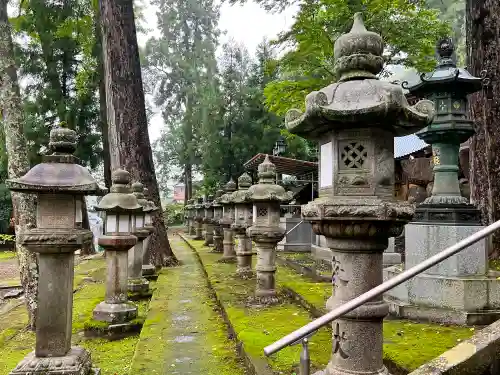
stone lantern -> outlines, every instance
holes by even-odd
[[[325,236],[332,255],[335,289],[330,306],[336,308],[382,283],[383,253],[388,245],[388,238],[400,235],[405,225],[413,217],[414,209],[410,203],[394,198],[394,137],[411,134],[430,124],[434,114],[433,103],[427,100],[419,102],[413,106],[409,105],[400,86],[376,78],[384,66],[384,42],[378,34],[366,30],[361,14],[356,13],[351,31],[337,39],[334,46],[335,70],[339,81],[307,95],[305,112],[290,110],[286,116],[286,125],[290,132],[303,137],[318,141],[320,152],[319,197],[302,208],[302,217],[311,222],[314,233]],[[333,322],[332,358],[324,373],[328,375],[360,374],[371,375],[388,373],[383,363],[383,320],[388,312],[388,306],[380,296]]]
[[[234,247],[234,238],[233,231],[231,226],[234,221],[234,207],[232,201],[232,194],[236,189],[236,184],[231,177],[224,187],[225,193],[221,196],[220,201],[223,207],[223,218],[219,222],[223,230],[223,255],[219,262],[233,263],[236,259],[236,255]]]
[[[130,186],[130,173],[122,169],[117,169],[112,174],[112,185],[109,193],[103,197],[96,208],[96,210],[105,212],[104,233],[98,240],[99,245],[105,249],[106,254],[107,272],[105,301],[98,304],[93,312],[93,319],[114,324],[127,322],[137,317],[137,306],[128,302],[128,251],[138,243],[137,237],[133,234],[135,230],[134,225],[135,215],[144,212]]]
[[[252,264],[252,242],[246,233],[247,228],[252,225],[253,204],[250,198],[249,188],[252,184],[252,177],[245,172],[238,179],[238,190],[232,194],[232,200],[234,204],[235,220],[231,227],[233,230],[238,241],[236,250],[237,264],[237,275],[245,279],[253,277]]]
[[[153,215],[160,210],[154,203],[154,202],[148,199],[148,209],[145,213],[144,226],[146,230],[148,230],[149,235],[144,240],[143,253],[142,276],[151,279],[155,278],[156,268],[149,261],[149,244],[151,236],[155,229],[153,222]],[[144,188],[144,195],[147,200],[149,193],[147,188]]]
[[[92,231],[82,228],[82,204],[84,195],[99,195],[100,188],[87,169],[81,166],[73,155],[77,144],[77,135],[75,131],[64,128],[57,128],[50,131],[49,149],[53,153],[43,157],[43,162],[30,169],[22,178],[5,181],[10,190],[27,194],[36,194],[38,198],[36,217],[36,228],[17,234],[20,240],[30,251],[38,253],[39,271],[38,296],[38,314],[36,320],[36,336],[35,351],[27,355],[10,374],[15,375],[41,374],[52,375],[60,374],[75,375],[98,374],[98,370],[92,370],[90,353],[83,348],[71,346],[73,294],[74,252],[92,241]]]
[[[425,98],[434,102],[436,113],[432,123],[417,133],[418,137],[432,145],[434,181],[431,195],[417,208],[414,220],[430,220],[433,216],[440,215],[439,222],[480,222],[480,212],[461,194],[458,176],[459,168],[459,154],[460,144],[464,142],[474,134],[473,121],[467,117],[467,111],[468,105],[467,96],[482,89],[483,78],[473,76],[466,70],[457,68],[453,58],[454,47],[450,38],[444,38],[437,43],[437,50],[439,57],[439,64],[433,72],[421,74],[417,82],[412,83],[404,82],[403,87],[409,90],[412,95],[421,98]]]
[[[185,216],[187,221],[187,232],[186,230],[187,235],[190,235],[192,226],[193,226],[192,219],[192,214],[191,216],[192,210],[192,200],[188,200],[186,205],[184,207]]]
[[[202,234],[203,229],[202,224],[204,216],[204,209],[203,198],[198,198],[194,206],[195,210],[195,214],[194,219],[196,223],[196,230],[195,235],[193,239],[196,240],[202,240],[203,238],[203,232]]]
[[[205,211],[204,222],[206,227],[205,232],[205,239],[204,246],[206,246],[213,245],[214,225],[213,221],[214,215],[212,204],[214,196],[210,195],[207,198],[207,200],[204,205]]]
[[[225,191],[220,189],[216,193],[215,198],[212,204],[214,211],[214,233],[213,237],[214,247],[214,252],[223,253],[223,234],[222,227],[220,221],[223,217],[223,207],[220,200]]]
[[[137,199],[139,205],[142,207],[142,211],[136,212],[134,216],[133,233],[138,239],[137,244],[128,251],[128,262],[129,266],[128,275],[128,291],[134,293],[146,293],[149,289],[149,281],[143,278],[142,271],[144,248],[144,242],[149,235],[151,227],[146,227],[146,215],[150,216],[151,207],[144,195],[144,188],[143,184],[139,182],[132,183],[132,190]]]
[[[410,268],[483,229],[480,211],[461,194],[458,176],[460,144],[474,134],[473,121],[467,117],[468,95],[478,91],[482,88],[483,78],[473,77],[466,70],[457,68],[453,59],[454,45],[448,37],[437,42],[439,64],[433,72],[422,74],[410,84],[404,82],[403,87],[408,89],[413,96],[430,99],[435,103],[436,114],[431,124],[417,133],[420,138],[432,145],[433,155],[434,184],[430,196],[417,206],[413,220],[405,227],[405,270]],[[476,325],[489,324],[500,316],[500,296],[496,293],[500,285],[500,280],[489,276],[488,251],[488,238],[473,244],[457,254],[424,271],[407,282],[387,292],[391,313],[412,319],[427,319],[431,317],[435,322]],[[384,277],[389,278],[401,272],[401,267],[384,268]]]
[[[276,177],[276,166],[270,162],[267,154],[264,162],[258,166],[258,174],[259,180],[258,184],[252,185],[248,191],[248,199],[253,202],[253,225],[247,229],[247,235],[255,242],[257,250],[257,259],[256,270],[257,274],[256,297],[257,301],[266,304],[270,304],[278,302],[275,286],[276,256],[276,247],[278,242],[282,240],[285,234],[285,229],[280,226],[280,205],[289,201],[290,196],[283,187],[275,183]]]

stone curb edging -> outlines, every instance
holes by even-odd
[[[317,274],[314,270],[297,262],[295,262],[289,259],[283,258],[278,255],[275,261],[280,265],[282,265],[292,269],[293,270],[310,279],[315,282],[327,283],[331,283],[331,275],[330,277]]]
[[[179,236],[195,254],[197,259],[200,264],[206,279],[207,285],[210,291],[210,293],[216,302],[220,313],[226,325],[229,337],[236,342],[238,354],[244,362],[246,368],[250,371],[252,375],[273,375],[273,373],[266,361],[260,359],[250,355],[246,350],[245,352],[244,343],[240,340],[239,340],[236,332],[230,321],[229,317],[223,305],[219,299],[216,292],[211,283],[207,271],[206,273],[205,265],[202,260],[197,251],[182,234],[178,233]]]

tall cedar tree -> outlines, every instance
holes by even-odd
[[[500,2],[496,0],[468,0],[466,6],[468,68],[472,74],[479,76],[485,71],[488,83],[482,91],[471,96],[470,101],[471,115],[475,122],[476,133],[470,140],[470,175],[471,199],[481,210],[485,224],[490,224],[500,219],[500,159],[500,103],[498,99],[500,95],[500,38],[499,34],[500,24]],[[493,238],[493,245],[491,249],[490,256],[497,258],[500,256],[500,235],[496,234]]]
[[[193,190],[192,175],[194,170],[200,163],[199,143],[201,126],[218,118],[213,107],[218,98],[215,81],[217,73],[215,55],[218,33],[217,29],[218,9],[212,0],[189,1],[181,0],[156,0],[152,2],[159,8],[157,13],[158,25],[161,35],[148,41],[145,52],[145,67],[149,77],[148,84],[156,105],[161,108],[166,127],[163,131],[156,147],[158,151],[156,155],[163,180],[167,180],[172,177],[172,165],[181,166],[186,187],[186,200],[192,197]]]
[[[8,154],[8,178],[18,178],[24,175],[30,167],[28,158],[27,143],[24,133],[24,116],[14,56],[11,29],[7,12],[8,0],[0,0],[0,97],[3,128],[5,136],[6,150]],[[38,267],[36,254],[29,252],[17,239],[16,248],[19,262],[21,281],[25,294],[25,300],[29,317],[29,326],[34,330],[36,321],[37,309]],[[12,193],[12,202],[16,227],[16,231],[20,232],[36,225],[36,219],[35,215],[36,209],[34,197],[26,194]]]
[[[111,169],[124,168],[131,173],[133,180],[142,182],[149,191],[153,200],[157,206],[161,206],[158,186],[153,161],[153,157],[149,137],[144,94],[142,81],[133,5],[133,0],[101,0],[100,4],[104,68],[106,87],[107,117],[108,121]],[[161,211],[153,217],[155,231],[152,235],[148,254],[152,263],[161,266],[175,265],[177,261],[168,241],[167,232]]]

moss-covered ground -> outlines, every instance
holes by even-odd
[[[221,254],[210,253],[208,248],[203,246],[203,241],[188,241],[198,253],[208,275],[210,282],[226,312],[239,340],[244,344],[245,351],[253,356],[263,359],[263,348],[287,334],[311,321],[309,313],[303,306],[284,300],[281,305],[259,309],[246,307],[245,300],[253,293],[255,280],[242,280],[234,276],[235,265],[216,263]],[[402,320],[385,320],[384,325],[384,356],[401,368],[411,371],[456,345],[459,341],[469,338],[474,332],[474,328],[460,327],[449,327],[436,324],[418,323]],[[306,303],[319,311],[324,311],[326,299],[331,295],[332,287],[327,283],[314,282],[299,275],[286,267],[279,266],[277,273],[277,288],[288,288],[299,294]],[[312,362],[315,368],[321,368],[328,362],[331,352],[331,333],[329,329],[323,328],[312,337],[310,347]],[[273,370],[287,374],[292,373],[298,363],[300,349],[296,347],[288,347],[267,360]]]
[[[92,312],[96,304],[104,299],[105,288],[104,284],[105,270],[105,260],[100,257],[93,259],[85,260],[78,264],[75,269],[74,287],[75,289],[73,309],[73,336],[72,340],[74,344],[87,348],[91,353],[94,365],[101,368],[101,375],[125,375],[129,374],[130,363],[139,337],[138,335],[115,341],[110,341],[103,339],[84,339],[83,332],[85,324],[91,320]],[[0,366],[0,374],[8,374],[26,354],[34,349],[35,333],[25,330],[28,320],[25,305],[21,305],[0,316]],[[147,302],[141,302],[139,306],[139,312],[143,317],[146,313]]]
[[[0,252],[0,262],[4,260],[8,260],[16,258],[16,252],[14,251],[4,251]]]
[[[227,337],[227,330],[208,287],[204,274],[193,252],[177,237],[172,237],[171,244],[178,259],[182,262],[182,266],[162,271],[159,276],[149,310],[148,317],[142,330],[134,357],[130,374],[175,374],[240,375],[244,374],[243,366],[237,359],[235,343]]]

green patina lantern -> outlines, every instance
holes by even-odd
[[[482,89],[483,78],[472,76],[467,70],[457,67],[453,58],[454,46],[451,38],[444,38],[437,43],[437,52],[439,56],[439,63],[435,70],[429,73],[420,74],[419,79],[413,82],[403,82],[403,88],[408,89],[412,95],[433,101],[435,106],[435,116],[431,124],[415,134],[420,138],[432,145],[434,180],[431,196],[426,199],[417,209],[414,221],[462,222],[479,221],[479,212],[466,198],[461,195],[458,178],[459,168],[459,154],[460,144],[464,142],[474,134],[473,121],[467,117],[468,103],[467,96]]]

